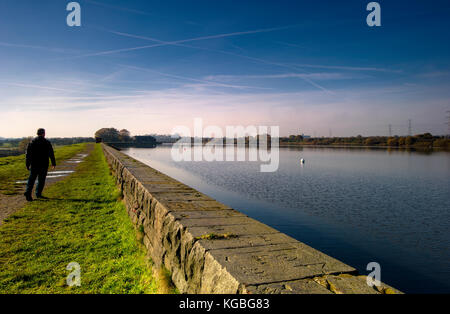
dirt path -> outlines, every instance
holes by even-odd
[[[94,144],[87,144],[85,151],[81,152],[70,159],[64,160],[60,165],[57,159],[57,165],[55,170],[49,170],[47,178],[45,187],[43,193],[45,197],[45,189],[54,183],[62,180],[67,177],[72,173],[76,171],[78,165],[84,158],[90,154],[94,147]],[[24,185],[18,195],[4,195],[0,194],[0,226],[5,219],[16,211],[24,206],[27,202],[23,194],[25,190],[26,185],[26,181],[20,181],[20,183]]]

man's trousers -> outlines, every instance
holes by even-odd
[[[42,196],[42,192],[44,188],[48,169],[48,167],[44,167],[46,168],[31,168],[30,173],[27,184],[25,194],[31,196],[34,184],[36,180],[37,177],[38,181],[35,193],[36,197]]]

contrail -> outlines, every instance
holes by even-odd
[[[16,83],[10,82],[0,82],[0,84],[5,85],[20,87],[33,88],[49,90],[56,91],[67,92],[72,93],[75,91],[71,90],[64,89],[52,87],[47,86],[43,86],[31,84]]]
[[[387,72],[393,72],[398,73],[402,71],[398,70],[394,70],[382,68],[368,67],[362,67],[342,66],[337,66],[321,65],[301,64],[292,64],[295,66],[305,67],[312,68],[336,69],[344,70],[357,71],[366,71]]]
[[[257,62],[265,64],[272,65],[285,68],[296,71],[301,71],[305,73],[306,74],[312,74],[308,72],[298,68],[299,67],[293,67],[287,64],[270,61],[258,58],[248,56],[234,53],[226,51],[211,49],[205,48],[212,51],[215,51],[221,53],[235,56],[243,58]],[[329,94],[333,94],[335,93],[318,84],[306,77],[299,77],[302,79],[313,86],[324,91],[325,92]]]
[[[262,29],[246,31],[229,33],[205,36],[198,37],[181,40],[166,42],[161,42],[157,44],[142,46],[127,48],[106,51],[89,54],[82,55],[69,58],[67,59],[73,59],[94,56],[106,55],[111,54],[151,48],[170,45],[175,45],[188,42],[198,41],[221,38],[238,36],[252,34],[275,31],[295,27],[291,25],[292,26],[288,26],[272,28]]]
[[[181,80],[187,80],[200,83],[206,84],[211,86],[215,86],[232,88],[243,89],[247,88],[258,89],[265,89],[267,88],[254,87],[250,86],[234,85],[227,84],[211,81],[198,79],[170,74],[165,73],[157,71],[152,69],[127,65],[119,64],[119,65],[127,68],[149,72],[164,76],[173,78]]]
[[[140,10],[131,9],[123,7],[112,5],[102,3],[97,1],[89,0],[83,0],[86,2],[95,5],[100,6],[111,9],[128,12],[140,15],[149,16],[153,17],[157,15],[160,18],[164,16],[162,16],[159,12],[158,14]],[[191,21],[180,21],[178,18],[177,21],[185,24],[202,26],[201,24]],[[167,16],[166,16],[163,18],[167,18]]]
[[[244,78],[255,79],[270,79],[299,78],[303,78],[305,77],[319,79],[330,79],[343,78],[339,73],[318,72],[320,73],[313,73],[309,74],[303,73],[287,73],[277,74],[255,75],[223,75],[209,76],[204,78],[212,81],[216,80],[225,79],[240,79]]]
[[[195,48],[208,50],[243,58],[256,62],[281,67],[296,71],[301,71],[306,74],[312,74],[308,72],[298,68],[299,67],[295,67],[282,63],[275,62],[262,59],[248,56],[234,53],[226,51],[199,47],[195,47]],[[306,77],[301,77],[301,79],[302,79],[311,85],[319,89],[320,89],[329,94],[333,94],[335,93],[318,84]]]
[[[300,69],[296,66],[292,66],[287,64],[273,62],[262,59],[247,56],[226,51],[186,45],[180,44],[185,42],[194,41],[192,39],[173,42],[168,42],[160,40],[155,38],[149,37],[130,34],[116,31],[106,30],[108,32],[122,36],[141,39],[146,40],[158,42],[159,43],[151,46],[157,46],[172,45],[186,47],[190,48],[210,51],[239,57],[265,64],[273,65],[297,71],[301,71],[306,74],[310,74],[309,72]],[[329,94],[333,94],[335,93],[318,84],[306,77],[299,77],[311,85]],[[227,34],[220,35],[215,35],[223,37]],[[206,38],[204,37],[200,37],[201,39]],[[231,34],[237,34],[236,32]],[[201,40],[200,38],[195,40]],[[212,36],[206,36],[209,37],[214,37]],[[256,32],[255,30],[251,32]]]
[[[100,6],[107,7],[105,8],[110,8],[118,10],[125,11],[137,14],[149,16],[154,16],[154,14],[142,11],[130,9],[122,7],[110,5],[102,3],[96,1],[88,0],[84,0],[85,2]]]
[[[0,42],[0,46],[6,47],[23,48],[35,49],[44,50],[52,52],[61,53],[65,53],[69,52],[72,53],[76,51],[67,49],[59,48],[52,48],[40,46],[31,45],[21,44],[17,44],[5,42]]]

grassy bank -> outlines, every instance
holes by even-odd
[[[158,288],[143,249],[136,239],[135,231],[122,202],[118,201],[119,194],[109,173],[100,145],[96,145],[94,151],[78,166],[78,170],[65,180],[56,183],[47,189],[44,194],[51,199],[42,201],[34,201],[10,217],[0,228],[0,293],[156,293]],[[72,262],[77,262],[81,268],[81,287],[68,287],[65,281],[70,272],[66,267]]]
[[[26,169],[25,162],[25,155],[16,156],[4,157],[0,158],[0,193],[7,195],[18,194],[19,188],[23,185],[18,185],[14,182],[21,180],[26,180],[29,174],[28,170]],[[68,159],[79,153],[85,149],[85,144],[74,144],[74,145],[55,147],[55,156],[57,164],[63,160]]]

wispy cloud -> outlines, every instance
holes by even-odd
[[[141,15],[149,16],[153,16],[155,15],[148,12],[140,10],[131,9],[123,7],[112,5],[106,4],[101,2],[90,0],[84,0],[84,2],[85,2],[99,6],[122,11],[133,13]]]
[[[8,82],[0,82],[1,85],[13,86],[18,87],[23,87],[27,88],[40,89],[52,91],[67,92],[71,93],[75,91],[72,90],[59,88],[50,86],[46,86],[31,84],[24,83]]]
[[[368,71],[383,72],[387,72],[398,73],[402,72],[401,70],[397,70],[384,68],[370,67],[364,67],[344,66],[339,65],[337,66],[330,65],[310,64],[292,64],[292,66],[304,67],[309,68],[332,69],[338,70],[357,71]]]
[[[169,17],[165,16],[162,16],[160,12],[157,14],[146,11],[134,9],[127,8],[125,7],[107,4],[106,4],[102,2],[90,0],[85,0],[84,2],[110,9],[125,12],[131,13],[144,16],[149,16],[154,17],[156,16],[161,19],[166,19]],[[203,26],[203,25],[197,22],[190,20],[180,20],[178,16],[176,21],[179,21],[185,24],[190,25],[199,26]]]
[[[287,46],[291,47],[300,48],[304,49],[305,47],[301,45],[291,43],[280,41],[273,41],[276,43]]]
[[[143,71],[179,79],[184,83],[175,88],[168,88],[138,92],[119,89],[96,95],[99,90],[87,81],[81,92],[72,90],[72,82],[51,85],[48,81],[38,85],[31,82],[12,82],[20,91],[14,90],[9,92],[8,84],[1,92],[0,106],[3,118],[8,124],[0,124],[0,132],[3,136],[22,135],[33,132],[37,121],[59,136],[85,135],[90,136],[98,129],[105,126],[125,127],[135,134],[142,134],[154,132],[170,132],[174,125],[189,125],[194,117],[203,117],[206,123],[222,126],[240,124],[248,125],[277,124],[282,126],[282,132],[286,135],[298,131],[299,125],[306,134],[314,132],[327,134],[328,129],[322,131],[321,126],[326,125],[333,129],[333,134],[352,135],[356,127],[363,134],[383,134],[380,121],[392,121],[392,112],[401,117],[407,107],[414,120],[422,108],[427,111],[423,116],[430,120],[435,119],[442,102],[435,100],[427,102],[428,106],[423,108],[423,99],[409,94],[412,90],[402,85],[371,89],[338,90],[332,96],[319,90],[310,90],[302,92],[282,92],[274,90],[262,92],[244,89],[239,94],[229,89],[216,90],[208,88],[213,84],[207,80],[199,80],[142,68],[134,68],[138,71]],[[443,128],[443,124],[434,128],[434,132],[439,133]],[[398,102],[403,103],[406,96],[410,97],[406,105],[399,106]],[[417,95],[433,93],[431,90],[419,91]],[[434,106],[432,118],[428,112],[430,106]],[[229,86],[242,87],[236,84],[220,84]],[[398,105],[393,109],[391,104]]]
[[[433,78],[446,77],[450,76],[450,71],[431,71],[433,72],[428,72],[419,74],[418,77],[425,78]]]
[[[115,71],[99,79],[100,82],[107,82],[116,79],[123,71],[121,70],[117,70],[119,71]]]
[[[128,65],[120,65],[122,66],[131,69],[148,72],[168,77],[173,78],[184,81],[190,81],[200,83],[204,85],[205,86],[210,86],[223,87],[239,89],[268,89],[266,88],[258,87],[254,86],[240,85],[234,85],[228,84],[212,81],[199,79],[183,76],[172,74],[162,72],[147,68]]]
[[[171,45],[175,45],[184,43],[189,42],[199,41],[215,39],[230,37],[246,35],[253,34],[276,31],[291,28],[296,26],[294,25],[289,26],[261,29],[246,31],[227,33],[217,34],[215,35],[203,36],[192,38],[174,41],[165,42],[161,41],[157,44],[118,49],[99,52],[72,57],[75,58],[80,58],[113,54],[132,51],[152,48]],[[117,34],[126,35],[130,37],[145,39],[146,37],[129,34],[116,32]],[[155,40],[150,38],[146,38],[150,40]]]
[[[281,74],[259,75],[213,75],[205,77],[205,79],[213,81],[216,80],[228,81],[232,80],[251,79],[279,79],[298,78],[303,79],[307,78],[317,80],[327,80],[346,79],[350,79],[355,77],[340,73],[335,73],[321,72],[319,73],[285,73]]]
[[[20,48],[35,49],[58,53],[79,53],[80,51],[64,48],[54,48],[41,46],[22,44],[4,42],[0,42],[0,46],[7,47],[16,48]]]
[[[181,44],[183,42],[194,41],[192,40],[188,40],[173,42],[168,42],[160,40],[155,38],[137,35],[120,32],[114,31],[107,31],[121,36],[122,36],[135,38],[152,41],[158,42],[159,44],[152,45],[154,48],[155,46],[170,45],[181,46],[189,48],[204,50],[233,56],[250,60],[254,62],[280,67],[286,68],[297,71],[301,71],[305,74],[311,74],[306,71],[298,68],[298,67],[287,64],[275,62],[270,61],[259,58],[252,57],[248,56],[227,51],[220,50]],[[316,83],[306,76],[303,76],[302,79],[311,85],[329,94],[333,94],[333,92],[326,88]]]

